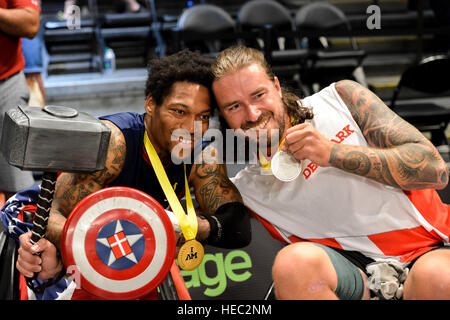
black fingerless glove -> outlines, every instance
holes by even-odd
[[[207,244],[222,248],[228,248],[228,249],[245,247],[251,243],[251,231],[250,220],[248,210],[241,202],[230,202],[219,207],[213,215],[200,215],[201,218],[208,220],[210,227],[210,233],[205,242]]]

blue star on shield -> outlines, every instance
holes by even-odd
[[[122,270],[127,269],[137,264],[144,254],[145,246],[145,239],[140,229],[133,223],[127,220],[116,220],[110,222],[101,228],[97,235],[96,244],[96,249],[98,256],[104,264],[114,269]]]

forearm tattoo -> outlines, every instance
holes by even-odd
[[[105,167],[104,169],[91,173],[83,174],[63,173],[59,176],[56,184],[54,197],[47,230],[46,238],[59,248],[61,235],[65,220],[69,215],[78,202],[90,194],[106,186],[119,175],[124,163],[126,154],[126,147],[125,142],[121,133],[118,129],[110,126],[112,130]]]
[[[333,165],[346,171],[370,178],[382,183],[405,189],[436,188],[444,188],[448,181],[448,171],[445,163],[434,146],[414,127],[402,119],[387,107],[378,97],[362,86],[352,81],[342,81],[336,84],[336,89],[347,106],[369,144],[369,148],[342,144],[333,145],[329,162]]]
[[[228,202],[242,201],[241,195],[233,183],[228,178],[225,165],[221,164],[220,165],[213,161],[215,159],[208,158],[207,161],[193,166],[193,182],[197,199],[203,212],[212,214],[222,205]],[[203,153],[214,157],[215,152],[207,147]]]

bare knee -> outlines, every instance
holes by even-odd
[[[282,249],[277,255],[272,269],[272,273],[275,285],[275,291],[278,299],[295,299],[332,298],[337,298],[333,293],[337,285],[337,276],[330,259],[325,251],[318,246],[311,243],[304,242],[292,244]]]
[[[405,283],[404,292],[404,299],[450,299],[450,250],[443,249],[430,252],[419,258],[412,268]]]

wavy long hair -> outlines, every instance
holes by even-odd
[[[211,68],[214,79],[216,81],[229,74],[256,63],[261,66],[270,80],[274,82],[276,77],[261,51],[243,46],[234,46],[226,49],[219,53]],[[303,106],[299,97],[288,89],[281,85],[282,95],[282,100],[284,107],[291,119],[293,125],[299,124],[305,122],[305,120],[313,118],[313,114],[312,109]],[[221,118],[221,124],[223,125],[226,123]]]

